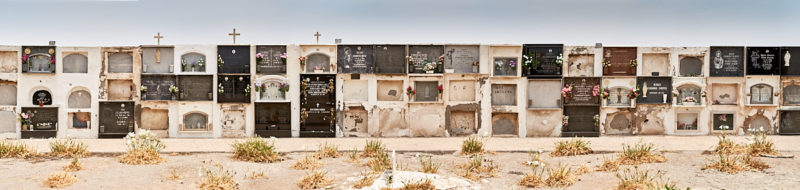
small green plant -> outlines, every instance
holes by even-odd
[[[359,156],[358,152],[356,148],[352,148],[354,149],[352,150],[347,154],[349,154],[348,158],[349,156],[348,162],[355,163],[360,163]]]
[[[63,170],[69,172],[74,172],[79,171],[83,168],[79,161],[77,157],[74,157],[70,164],[64,167]]]
[[[0,158],[31,158],[36,156],[37,154],[35,151],[26,145],[22,143],[17,143],[4,141],[0,141]]]
[[[225,170],[223,166],[219,164],[215,164],[211,167],[201,166],[201,173],[203,178],[200,183],[199,189],[208,190],[220,190],[239,189],[239,184],[235,181],[233,179],[236,174],[237,173],[230,170]]]
[[[124,139],[126,143],[127,147],[127,152],[118,158],[121,163],[136,165],[145,164],[156,164],[166,161],[158,153],[166,147],[164,144],[163,145],[156,135],[152,133],[148,130],[141,130],[137,133],[129,133]]]
[[[421,165],[421,171],[425,173],[429,173],[433,174],[438,173],[439,165],[439,163],[436,163],[430,156],[426,159],[421,157],[419,157],[419,161]]]
[[[357,189],[361,189],[365,187],[371,186],[374,182],[378,175],[368,172],[362,172],[359,180],[356,184],[354,184],[353,188]]]
[[[550,168],[548,171],[548,176],[545,180],[548,187],[558,187],[562,188],[570,186],[576,182],[577,178],[570,167],[564,166],[560,164],[554,168]]]
[[[650,163],[665,162],[666,158],[662,155],[656,152],[655,145],[651,143],[645,143],[639,142],[632,146],[630,145],[623,145],[623,153],[619,159],[622,164],[631,165],[637,165],[643,163]]]
[[[325,188],[330,185],[332,184],[332,180],[328,177],[327,176],[327,172],[318,170],[314,170],[305,174],[297,184],[298,187],[305,190],[312,189],[320,189]]]
[[[484,142],[480,137],[476,136],[470,136],[463,141],[461,149],[461,153],[465,155],[469,155],[480,154],[484,153]]]
[[[49,155],[55,157],[59,157],[64,158],[68,157],[72,158],[77,157],[84,157],[88,155],[87,146],[83,143],[69,138],[65,139],[58,139],[54,140],[49,143],[51,151]]]
[[[554,156],[569,156],[589,154],[593,153],[593,150],[589,146],[591,142],[583,140],[582,139],[574,138],[572,139],[563,141],[559,141],[555,143],[555,147],[554,151],[549,155]]]
[[[374,140],[367,140],[366,144],[362,153],[362,157],[374,157],[379,155],[385,152],[385,148],[380,140],[376,139],[372,139]]]
[[[747,145],[748,150],[748,154],[752,156],[759,156],[763,154],[766,155],[780,155],[774,148],[774,143],[768,139],[766,131],[762,127],[758,129],[749,129],[751,136],[749,139],[750,142]]]
[[[481,156],[473,156],[465,163],[457,165],[457,167],[463,170],[462,176],[466,178],[474,180],[478,180],[485,177],[494,177],[497,170],[497,166],[493,164],[492,160],[485,159]]]
[[[338,146],[334,144],[330,144],[326,142],[318,145],[319,149],[315,153],[315,157],[320,159],[327,158],[336,158],[340,156],[340,154],[338,150]]]
[[[275,162],[280,160],[280,156],[277,152],[273,142],[274,141],[259,137],[255,137],[253,138],[249,138],[243,142],[237,142],[232,145],[234,152],[234,158],[239,160],[257,162]]]
[[[535,188],[539,188],[547,186],[547,184],[545,180],[545,176],[544,176],[546,171],[545,164],[538,161],[533,161],[531,165],[532,172],[528,174],[527,174],[516,184],[523,187]]]
[[[620,180],[616,188],[618,190],[628,190],[651,189],[677,189],[676,185],[668,180],[665,180],[662,173],[658,172],[652,175],[649,170],[639,170],[638,168],[634,167],[633,171],[629,168],[623,171],[616,174],[616,177]]]
[[[391,160],[389,157],[388,153],[384,152],[381,152],[371,158],[370,159],[367,163],[367,167],[368,166],[375,172],[382,172],[386,170],[391,169]]]

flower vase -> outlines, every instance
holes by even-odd
[[[477,66],[473,66],[472,69],[473,73],[478,73],[479,71],[479,67]]]
[[[429,74],[434,73],[434,71],[427,71],[425,72]]]
[[[22,124],[22,129],[23,131],[27,131],[29,128],[30,127],[26,124]]]

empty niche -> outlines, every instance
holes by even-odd
[[[358,133],[364,134],[368,132],[368,112],[362,107],[359,106],[355,107],[349,107],[347,111],[345,111],[344,115],[344,119],[343,124],[344,122],[343,131],[346,136],[357,136]]]
[[[560,93],[561,87],[561,80],[528,80],[527,107],[530,108],[560,108],[561,97]]]
[[[3,81],[5,82],[0,82],[0,105],[12,106],[17,104],[17,88],[16,83],[11,82],[7,82]]]
[[[184,115],[183,120],[183,125],[182,129],[185,131],[204,131],[208,129],[207,127],[208,121],[208,117],[206,114],[197,112],[192,112],[194,113],[189,113]]]
[[[88,57],[85,55],[78,53],[72,53],[63,58],[63,73],[87,73],[88,71]]]
[[[205,72],[206,64],[206,59],[205,55],[198,53],[188,53],[181,56],[181,68],[182,72]]]
[[[245,112],[238,106],[230,106],[233,107],[237,107],[230,110],[224,110],[223,113],[222,123],[223,135],[225,137],[244,137],[244,128],[246,124]],[[186,130],[207,130],[206,126],[202,128],[197,128],[197,124],[193,124],[196,125],[192,128],[189,128],[193,126],[185,127]],[[187,124],[185,120],[183,124]]]
[[[447,128],[448,133],[452,136],[464,136],[474,134],[477,132],[476,126],[476,115],[474,111],[452,111],[450,114],[450,120],[449,124]]]
[[[133,88],[134,86],[132,81],[130,80],[108,80],[108,99],[111,100],[132,100],[133,98]]]
[[[609,134],[629,134],[632,132],[631,125],[631,121],[628,116],[627,114],[617,114],[612,116],[607,129],[606,128],[606,133]]]
[[[343,83],[343,87],[342,89],[345,102],[346,101],[367,101],[368,99],[368,81],[366,80],[345,80]]]
[[[679,105],[697,105],[701,104],[701,88],[695,85],[687,84],[677,87],[676,89],[678,92],[678,97],[675,99],[677,100],[676,104]]]
[[[712,84],[712,103],[716,105],[733,105],[737,104],[738,96],[738,91],[739,89],[737,84]]]
[[[517,135],[518,122],[516,113],[494,113],[492,116],[492,135]]]
[[[90,127],[91,121],[90,112],[71,112],[69,113],[68,114],[68,121],[70,128],[79,129],[89,129]]]
[[[405,92],[403,88],[403,81],[397,80],[379,80],[377,85],[378,95],[378,101],[403,101],[403,96]]]
[[[680,72],[680,76],[685,77],[695,77],[702,76],[703,61],[700,58],[692,56],[688,56],[686,57],[682,57],[680,60],[679,70]]]
[[[16,124],[17,118],[16,114],[12,111],[0,111],[0,133],[16,132]]]
[[[697,130],[698,128],[698,114],[696,113],[678,113],[677,116],[677,130]]]
[[[141,121],[142,125],[139,127],[144,129],[153,130],[166,130],[169,125],[169,119],[168,110],[164,109],[160,109],[144,108],[141,113]]]
[[[111,73],[132,73],[133,71],[133,58],[129,53],[117,52],[118,53],[113,53],[108,56],[108,66],[109,64],[108,72]]]
[[[594,68],[594,54],[574,54],[569,56],[569,61],[567,66],[568,70],[568,76],[576,77],[579,76],[589,77],[594,75],[593,66]]]
[[[652,54],[643,54],[642,58],[643,62],[642,67],[642,76],[669,76],[669,54],[665,53],[654,53]]]
[[[449,82],[450,89],[448,89],[449,99],[451,101],[475,101],[475,81],[465,80],[453,80]]]
[[[493,106],[511,106],[516,105],[516,84],[492,84],[491,100]]]
[[[773,102],[773,87],[769,85],[765,84],[757,84],[750,87],[750,104],[772,104]]]
[[[320,70],[323,72],[328,72],[330,69],[330,57],[327,55],[319,53],[315,53],[308,56],[307,57],[307,63],[304,65],[306,66],[305,71],[308,72],[315,72],[315,70]]]
[[[90,108],[91,106],[91,95],[88,91],[84,90],[78,90],[71,93],[70,94],[68,98],[68,108]]]
[[[786,105],[796,105],[800,104],[800,85],[789,85],[791,86],[784,87],[783,94],[783,104]]]
[[[416,92],[414,96],[414,100],[417,101],[422,101],[433,102],[438,101],[438,97],[439,93],[438,88],[438,81],[416,81],[415,84],[415,88]]]
[[[16,73],[17,71],[17,66],[18,60],[16,51],[0,51],[0,73]]]

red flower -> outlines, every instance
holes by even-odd
[[[440,84],[437,88],[439,93],[442,93],[443,91],[443,86],[441,85]]]

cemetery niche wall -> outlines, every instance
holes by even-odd
[[[55,73],[56,66],[57,62],[55,56],[56,50],[56,46],[22,46],[22,52],[21,61],[22,73]]]
[[[638,66],[637,59],[637,55],[638,56],[636,47],[603,47],[603,76],[636,76],[636,71]]]
[[[747,47],[746,55],[747,71],[746,69],[747,75],[779,75],[782,61],[781,58],[780,47]]]
[[[335,75],[322,75],[318,74],[314,75],[304,74],[300,76],[301,83],[300,92],[300,137],[335,137],[336,117],[336,96],[335,92],[336,82]]]
[[[782,68],[781,71],[781,75],[790,76],[800,76],[800,58],[796,57],[800,54],[800,47],[782,47],[780,57],[782,62],[779,62]],[[796,55],[795,59],[791,59],[792,55]]]
[[[273,75],[267,75],[257,78],[253,83],[255,88],[253,91],[256,95],[256,102],[273,102],[277,101],[280,102],[289,101],[287,94],[291,88],[291,86],[287,79],[281,76]]]
[[[769,134],[777,134],[780,124],[778,120],[779,116],[779,112],[781,95],[781,79],[777,76],[747,76],[745,79],[745,92],[746,104],[741,110],[744,114],[743,131],[747,131],[749,129],[761,130],[762,126],[764,131]]]
[[[566,71],[563,76],[574,77],[587,77],[598,76],[602,75],[603,71],[602,63],[603,61],[603,47],[587,46],[564,46],[565,54],[567,63],[563,66]]]
[[[709,69],[710,67],[710,77],[739,77],[744,76],[744,47],[731,47],[711,46],[710,49],[711,51]]]
[[[122,138],[130,132],[134,132],[135,124],[135,102],[131,101],[101,101],[99,104],[99,125],[98,129],[100,138]]]
[[[550,79],[535,79],[527,80],[527,101],[526,105],[527,109],[526,122],[526,137],[545,137],[560,136],[563,113],[561,108],[562,104],[561,96],[560,92],[563,86],[561,78],[554,78]]]
[[[636,97],[636,104],[671,104],[672,102],[671,92],[672,92],[672,77],[637,77],[637,87],[640,91],[640,97]]]
[[[407,59],[409,68],[407,73],[443,73],[443,63],[445,58],[444,53],[444,46],[440,45],[409,45]]]
[[[599,91],[601,100],[602,107],[600,109],[600,132],[604,135],[632,135],[634,131],[632,123],[633,119],[633,111],[635,99],[633,99],[628,95],[635,89],[636,83],[636,79],[632,77],[604,77],[602,80],[601,90]]]
[[[445,45],[444,65],[445,73],[479,73],[480,71],[479,67],[480,59],[480,45]]]
[[[262,137],[291,137],[291,107],[290,103],[255,103],[255,135]]]
[[[407,113],[408,111],[408,124],[410,131],[412,137],[436,137],[445,136],[446,132],[445,119],[444,92],[446,86],[443,82],[443,76],[413,76],[409,78],[410,87],[415,93],[410,93],[406,92],[412,100],[408,104]]]
[[[248,103],[251,101],[250,94],[252,90],[250,84],[250,75],[218,75],[217,80],[218,83],[217,88],[217,103]]]
[[[374,55],[375,73],[386,74],[405,74],[408,66],[408,62],[406,59],[406,45],[375,45],[374,50]]]
[[[256,74],[287,74],[287,47],[284,45],[256,45]]]
[[[62,72],[54,76],[57,80],[54,81],[53,98],[55,98],[54,105],[59,105],[59,120],[61,121],[58,130],[58,138],[98,138],[98,101],[100,81],[97,75],[102,72],[102,59],[101,48],[97,47],[62,47],[57,48],[56,55],[62,56],[62,62],[57,69]]]
[[[174,72],[174,48],[171,46],[142,46],[142,74],[168,74]]]
[[[523,51],[522,70],[524,75],[530,78],[557,78],[561,77],[563,60],[563,44],[523,44]]]
[[[57,132],[59,120],[58,119],[58,107],[22,107],[22,113],[27,114],[29,118],[27,124],[25,122],[22,124],[21,137],[22,139],[35,138],[53,138],[57,137]]]
[[[18,73],[18,67],[21,66],[19,56],[19,52],[21,51],[21,47],[17,46],[0,46],[0,73]]]
[[[209,101],[213,100],[214,87],[218,87],[218,85],[214,85],[213,76],[201,75],[179,75],[178,78],[178,88],[176,92],[179,96],[179,100],[184,101]]]
[[[242,73],[249,74],[251,70],[250,69],[250,62],[251,58],[250,53],[250,46],[242,45],[222,45],[218,46],[217,67],[218,73]]]
[[[372,45],[337,45],[337,57],[338,73],[373,73],[375,64],[373,55],[374,53]]]
[[[800,134],[800,110],[783,110],[781,111],[780,112],[780,134],[783,135],[796,135]]]
[[[67,55],[63,57],[62,63],[62,72],[65,73],[87,73],[88,71],[88,59],[87,55],[84,54],[86,53],[78,52],[73,52],[75,53],[70,53]]]
[[[173,91],[178,85],[176,76],[172,75],[143,75],[141,78],[141,85],[140,89],[141,95],[141,100],[146,101],[151,100],[160,101],[177,100],[177,93],[173,93]]]
[[[464,136],[477,134],[481,127],[482,118],[480,101],[483,96],[482,89],[486,88],[486,77],[478,77],[470,75],[445,75],[445,85],[443,85],[443,96],[445,96],[445,126],[446,132],[445,136]]]
[[[638,76],[673,76],[676,68],[671,63],[671,61],[676,58],[672,58],[674,54],[682,51],[673,51],[673,48],[665,47],[638,47],[637,51],[641,59],[641,63],[637,69],[640,69]]]
[[[337,58],[337,47],[334,45],[300,45],[300,55],[303,56],[299,58],[300,60],[300,68],[303,69],[303,73],[323,73],[332,74],[337,72],[337,68],[336,64]]]
[[[562,120],[562,136],[570,136],[597,137],[600,133],[600,94],[599,94],[601,79],[598,77],[565,77],[562,93],[563,101],[563,110],[564,116]]]

